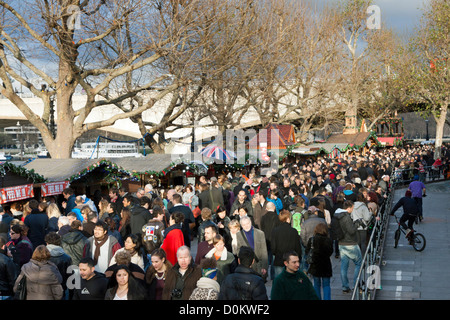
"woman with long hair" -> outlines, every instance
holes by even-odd
[[[319,223],[314,230],[314,235],[309,240],[305,250],[306,255],[310,254],[311,249],[312,261],[307,272],[313,276],[313,284],[319,298],[325,300],[331,300],[331,293],[330,280],[332,276],[332,266],[330,258],[333,252],[332,240],[328,235],[328,227],[323,223]],[[322,294],[322,289],[323,291],[323,297]]]
[[[174,266],[166,259],[166,254],[164,250],[160,248],[156,248],[151,254],[151,264],[146,272],[145,279],[148,289],[148,298],[151,300],[162,300],[162,295],[164,287],[166,275],[168,270]]]
[[[131,273],[130,269],[124,265],[120,265],[114,272],[109,281],[108,288],[105,295],[105,300],[146,300],[146,292],[142,285],[135,279]]]
[[[123,208],[121,212],[121,219],[118,230],[120,233],[122,237],[122,239],[126,239],[131,233],[131,227],[130,223],[131,219],[131,210],[127,208]]]
[[[105,199],[100,199],[98,207],[99,205],[98,219],[102,221],[105,221],[106,218],[109,217],[108,206],[109,208],[109,202]]]
[[[61,215],[61,213],[56,203],[50,203],[46,209],[46,212],[49,219],[48,223],[47,232],[53,232],[51,231],[57,232],[59,229],[58,224],[58,220]]]
[[[228,251],[225,245],[225,238],[218,234],[213,238],[213,243],[214,247],[205,255],[205,258],[214,258],[217,262],[217,283],[221,284],[225,277],[233,271],[234,271],[232,265],[235,261],[235,257],[232,252]]]
[[[182,232],[182,224],[184,221],[184,214],[180,212],[175,212],[171,214],[169,221],[169,227],[164,230],[164,238],[162,243],[161,248],[166,252],[167,258],[172,265],[174,265],[177,263],[177,259],[176,255],[178,248],[184,245],[184,236]]]

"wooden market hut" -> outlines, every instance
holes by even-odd
[[[26,201],[32,198],[40,198],[40,184],[47,180],[41,175],[33,170],[30,170],[21,165],[17,165],[10,162],[0,162],[0,205],[9,204],[16,201]]]
[[[261,158],[268,157],[271,152],[275,151],[279,152],[280,157],[282,157],[289,147],[296,145],[295,129],[293,125],[271,123],[258,132],[256,136],[249,140],[247,145],[249,149],[257,149],[259,152]]]

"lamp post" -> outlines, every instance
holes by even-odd
[[[18,121],[16,125],[20,127],[21,131],[20,129],[20,134],[21,150],[21,160],[23,160],[24,154],[24,134],[23,125],[21,125],[19,121]]]
[[[427,119],[425,120],[426,124],[426,141],[429,141],[429,133],[428,128],[429,120]]]

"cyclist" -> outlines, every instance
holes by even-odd
[[[405,192],[405,196],[400,199],[393,208],[390,213],[390,215],[394,215],[394,214],[400,207],[404,207],[403,208],[404,213],[400,219],[399,223],[406,231],[406,238],[410,240],[409,236],[412,235],[413,229],[413,225],[415,221],[416,217],[419,213],[419,208],[416,202],[412,197],[412,193],[409,189]],[[408,222],[408,224],[405,223]]]
[[[422,198],[427,196],[426,195],[426,188],[424,184],[420,181],[418,176],[413,178],[415,180],[411,182],[408,189],[411,191],[413,199],[415,200],[418,206],[419,212],[419,218],[421,222],[423,218],[423,207],[422,209],[423,203]]]

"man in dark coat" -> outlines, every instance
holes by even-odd
[[[282,210],[278,216],[281,223],[280,225],[273,229],[271,237],[271,250],[274,257],[273,265],[275,270],[275,277],[281,273],[285,266],[284,267],[283,255],[287,252],[291,252],[293,251],[297,253],[300,258],[302,255],[301,240],[299,234],[296,229],[291,226],[291,213],[287,210]]]
[[[61,238],[61,245],[64,250],[72,259],[73,265],[78,265],[83,256],[83,250],[88,238],[81,231],[82,227],[82,223],[78,220],[76,220],[71,223],[71,230]]]
[[[29,206],[32,211],[29,215],[25,218],[24,223],[29,229],[27,236],[30,240],[33,246],[33,249],[40,245],[45,244],[44,238],[47,232],[47,228],[49,219],[46,212],[41,212],[38,208],[39,204],[37,200],[33,199],[29,201]]]
[[[182,230],[184,237],[184,242],[186,246],[191,247],[191,234],[192,230],[195,226],[195,218],[191,209],[187,206],[183,205],[182,201],[182,197],[176,192],[172,197],[173,206],[168,210],[170,215],[175,212],[182,212],[185,218],[182,226]]]
[[[152,218],[151,213],[145,207],[141,206],[140,201],[134,200],[132,195],[126,195],[124,199],[124,205],[127,204],[131,212],[130,222],[131,232],[133,234],[142,234],[142,227],[149,222]]]
[[[67,200],[65,201],[64,201],[62,207],[63,205],[65,215],[66,215],[73,210],[72,209],[76,207],[75,199],[76,197],[72,188],[67,188],[63,190],[63,197]]]
[[[270,274],[272,280],[275,276],[273,265],[273,252],[271,246],[272,231],[281,223],[276,212],[275,204],[272,202],[268,202],[266,206],[267,211],[265,215],[261,219],[261,227],[260,229],[265,233],[266,243],[270,269]]]
[[[221,285],[219,296],[219,300],[268,300],[267,291],[263,280],[251,267],[255,260],[255,254],[251,248],[243,246],[239,249],[238,260],[239,264],[234,273],[232,273],[226,276]]]

